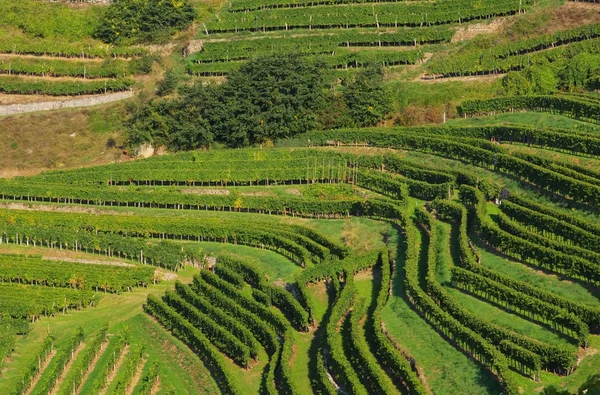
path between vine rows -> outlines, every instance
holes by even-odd
[[[88,107],[94,106],[127,99],[133,97],[136,93],[133,91],[124,91],[122,92],[112,93],[90,96],[83,98],[79,98],[56,101],[45,101],[22,104],[18,104],[0,105],[0,116],[14,115],[35,112],[56,110],[65,108]]]

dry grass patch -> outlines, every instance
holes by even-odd
[[[31,175],[41,170],[95,165],[119,160],[123,152],[117,147],[121,144],[119,132],[123,128],[119,125],[124,114],[122,104],[88,109],[87,108],[10,116],[0,119],[0,150],[3,154],[0,158],[0,177],[10,177],[18,175]]]

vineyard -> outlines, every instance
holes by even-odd
[[[600,394],[600,12],[598,1],[531,0],[230,0],[68,1],[0,0],[0,101],[2,105],[62,101],[61,97],[134,90],[128,103],[1,117],[0,175],[0,394],[389,394]]]
[[[166,336],[187,350],[186,361],[205,375],[180,385],[194,386],[206,379],[207,390],[228,393],[336,393],[443,393],[447,388],[466,393],[530,393],[536,388],[566,381],[572,391],[597,372],[600,323],[600,256],[597,214],[600,172],[568,159],[577,154],[597,164],[597,138],[592,132],[505,125],[482,127],[424,127],[389,129],[351,129],[309,133],[285,142],[290,148],[197,151],[83,169],[50,171],[0,182],[0,196],[7,205],[0,214],[0,242],[12,253],[0,256],[3,319],[33,321],[32,330],[48,322],[77,322],[67,317],[100,315],[69,336],[51,331],[45,340],[40,332],[20,377],[7,362],[6,380],[18,393],[77,392],[108,393],[167,391],[169,378],[160,373],[167,363],[156,358],[162,348],[141,341],[149,336]],[[124,262],[100,264],[44,259],[47,251]],[[122,302],[136,308],[107,329],[104,320]],[[4,353],[29,347],[15,342],[16,334],[2,341]],[[428,349],[444,350],[447,362],[427,355]],[[30,248],[39,255],[15,254],[13,250]],[[528,154],[511,149],[526,146],[534,150]],[[541,154],[547,150],[558,153],[555,160]],[[131,334],[133,321],[141,327]],[[454,377],[458,365],[464,371]],[[357,236],[346,235],[352,227]]]

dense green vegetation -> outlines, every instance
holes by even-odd
[[[192,6],[185,0],[170,0],[166,1],[152,0],[114,0],[104,12],[100,21],[94,32],[94,36],[106,42],[115,43],[137,41],[153,41],[166,38],[178,30],[182,30],[190,25],[194,19],[195,12]]]
[[[0,381],[0,393],[15,394],[258,394],[593,394],[600,384],[600,145],[598,79],[599,11],[596,3],[456,0],[366,2],[359,0],[237,0],[231,1],[115,0],[111,4],[25,1],[19,4],[0,0],[0,100],[19,103],[39,100],[9,95],[73,95],[133,89],[142,91],[129,103],[80,113],[90,122],[66,123],[60,130],[69,142],[88,127],[116,157],[68,163],[106,163],[100,165],[30,172],[0,169]],[[45,129],[45,118],[23,115],[0,119],[7,124],[7,159],[17,149],[33,161],[43,147],[54,144],[52,127],[42,137],[13,125],[30,121],[27,129]],[[54,120],[60,124],[75,114],[64,108]],[[131,160],[133,155],[153,151],[153,158]]]

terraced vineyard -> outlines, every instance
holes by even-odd
[[[358,1],[307,2],[285,1],[267,2],[241,0],[230,3],[202,25],[202,49],[188,58],[188,72],[202,76],[226,75],[248,58],[276,51],[298,52],[310,57],[318,57],[329,66],[338,69],[354,68],[374,63],[388,66],[417,64],[424,60],[425,52],[436,51],[436,44],[449,43],[455,32],[454,25],[474,20],[488,19],[523,12],[530,2],[522,1],[479,2],[465,1],[440,1],[424,3],[412,2],[391,2],[367,3]]]
[[[142,88],[129,104],[78,111],[63,109],[52,117],[20,115],[0,119],[4,159],[0,164],[0,394],[570,394],[600,394],[600,54],[598,2],[506,0],[365,1],[349,0],[118,1],[110,4],[0,0],[0,102],[35,103],[50,96],[85,95]],[[132,159],[149,151],[158,154],[146,159]]]
[[[560,130],[495,126],[491,127],[441,127],[398,129],[358,129],[308,133],[285,143],[296,148],[199,151],[77,170],[54,171],[0,182],[1,197],[7,205],[0,215],[2,246],[79,254],[129,263],[120,266],[43,260],[40,256],[0,255],[3,302],[14,293],[24,304],[3,303],[2,315],[49,323],[80,322],[83,328],[70,336],[56,331],[15,348],[32,349],[24,377],[18,376],[8,361],[3,382],[20,393],[73,392],[108,393],[167,391],[170,379],[161,373],[167,362],[157,357],[162,346],[141,340],[159,334],[189,350],[185,362],[204,375],[206,390],[230,393],[336,393],[520,393],[555,384],[574,391],[597,371],[600,322],[600,257],[597,214],[600,173],[560,159],[549,160],[540,153],[524,155],[509,149],[513,145],[491,144],[488,139],[516,144],[534,137],[538,145],[597,159],[593,137],[584,133],[569,135]],[[124,304],[135,310],[102,327],[112,313],[101,305]],[[92,302],[97,306],[64,315],[66,307],[85,307]],[[51,297],[72,301],[69,306],[53,303]],[[199,383],[197,375],[184,383],[192,388]]]

